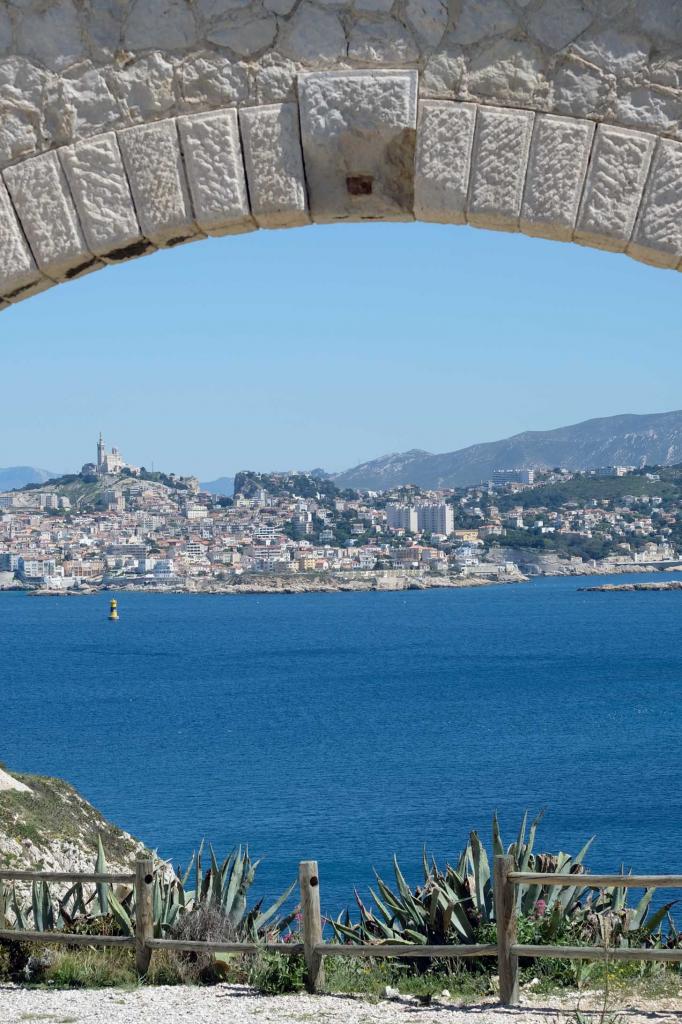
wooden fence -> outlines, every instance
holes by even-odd
[[[516,924],[516,886],[520,884],[601,889],[614,886],[634,888],[682,888],[682,875],[605,875],[520,872],[515,870],[513,856],[496,856],[494,864],[494,895],[497,943],[464,945],[342,944],[324,942],[318,867],[316,861],[303,861],[299,866],[299,877],[303,941],[298,943],[247,943],[154,938],[153,915],[154,863],[148,859],[137,859],[134,873],[70,873],[0,869],[0,880],[127,884],[135,887],[136,908],[134,936],[66,934],[60,931],[29,931],[8,928],[3,893],[0,885],[0,940],[21,940],[39,943],[135,948],[136,969],[143,976],[148,970],[154,950],[162,950],[255,954],[262,951],[305,956],[307,989],[314,994],[324,989],[324,957],[379,958],[462,958],[497,957],[501,1003],[509,1007],[519,1002],[519,958],[563,958],[568,959],[682,962],[682,949],[637,948],[594,946],[526,945],[517,943]]]

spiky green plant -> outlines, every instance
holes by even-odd
[[[359,919],[352,920],[349,911],[331,924],[337,939],[341,942],[440,945],[469,944],[494,938],[495,911],[492,874],[488,855],[478,833],[473,831],[455,866],[446,863],[444,870],[424,850],[422,858],[423,882],[412,889],[405,879],[397,860],[393,858],[394,886],[389,886],[375,870],[376,888],[370,887],[371,902],[368,906],[356,892]],[[673,904],[668,904],[647,920],[653,889],[647,890],[635,908],[627,908],[627,887],[615,887],[594,892],[579,884],[583,861],[594,839],[588,840],[577,855],[537,853],[533,851],[542,813],[528,825],[527,814],[523,819],[516,841],[506,847],[502,841],[497,815],[492,816],[492,856],[506,853],[513,856],[517,870],[576,876],[576,884],[565,887],[518,884],[517,889],[517,911],[521,917],[543,916],[547,942],[557,936],[568,921],[586,941],[598,939],[597,931],[606,929],[622,943],[636,937],[651,942],[660,940],[660,925]]]
[[[278,936],[293,920],[298,908],[279,914],[297,885],[293,882],[272,905],[264,908],[262,899],[249,908],[248,898],[260,860],[252,861],[247,849],[235,848],[220,865],[211,846],[209,849],[209,866],[204,870],[203,860],[204,846],[203,841],[187,868],[174,874],[160,870],[155,873],[152,898],[155,938],[171,935],[182,917],[206,907],[213,908],[237,941],[260,941],[267,937]],[[12,928],[18,930],[112,931],[117,934],[133,935],[135,930],[135,893],[133,885],[115,887],[108,883],[97,883],[93,891],[77,881],[59,898],[53,897],[48,883],[39,881],[32,884],[30,906],[23,902],[15,887],[5,890],[6,906],[13,917]],[[95,868],[96,873],[107,873],[107,864],[104,850],[99,840]],[[192,876],[195,884],[193,889],[188,888]]]

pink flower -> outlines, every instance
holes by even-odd
[[[546,911],[547,905],[545,899],[538,899],[535,905],[535,911],[536,917],[540,918],[544,916]]]

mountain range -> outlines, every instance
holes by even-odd
[[[589,470],[611,465],[639,466],[646,465],[673,465],[682,462],[682,410],[664,413],[621,415],[592,419],[568,426],[546,431],[526,431],[498,441],[483,443],[437,455],[420,449],[386,455],[338,473],[328,475],[339,487],[369,490],[386,490],[405,484],[414,484],[426,488],[466,486],[489,480],[496,470],[531,469],[562,467],[572,470]],[[60,474],[30,467],[20,466],[0,469],[0,491],[21,487],[28,483],[41,483]],[[201,488],[210,493],[232,496],[234,485],[234,477],[222,477],[201,484]],[[316,469],[310,475],[327,476],[322,470]]]
[[[234,477],[220,477],[215,480],[207,482],[202,482],[200,485],[202,491],[212,494],[231,497],[234,492]]]
[[[671,465],[682,462],[682,410],[672,412],[640,415],[626,414],[588,420],[573,425],[546,431],[527,431],[502,440],[474,445],[446,453],[434,454],[418,449],[386,455],[332,476],[337,486],[357,489],[384,490],[410,483],[426,488],[466,486],[489,480],[495,470],[530,469],[562,467],[572,470],[587,470],[612,465],[640,466],[645,465]]]
[[[0,491],[5,491],[20,488],[30,483],[42,483],[59,475],[58,473],[42,469],[25,466],[13,466],[15,467],[0,468]]]

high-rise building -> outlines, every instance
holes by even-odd
[[[417,511],[413,506],[394,504],[387,506],[386,512],[387,518],[387,524],[390,529],[401,529],[412,533],[417,532],[418,526],[418,522]]]
[[[454,511],[452,506],[442,502],[420,505],[416,510],[419,531],[448,535],[454,531]]]

